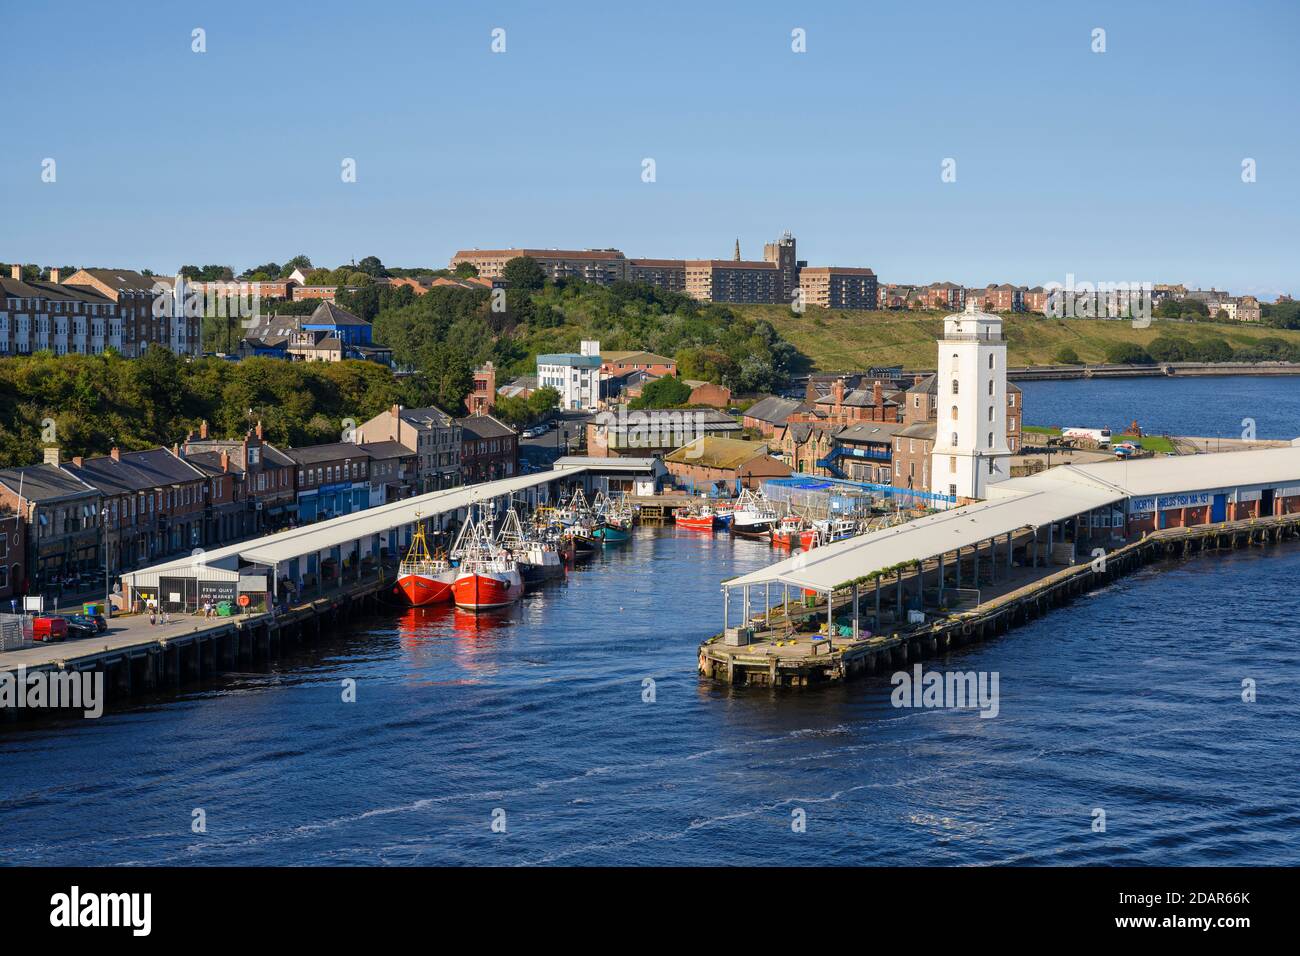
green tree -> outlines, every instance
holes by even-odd
[[[1076,351],[1072,347],[1068,346],[1063,346],[1057,351],[1054,359],[1056,363],[1066,365],[1076,365],[1080,363],[1079,357]]]
[[[519,256],[508,260],[503,269],[502,276],[509,287],[513,289],[531,292],[541,290],[545,284],[546,275],[540,264],[532,256]]]
[[[462,278],[471,278],[479,276],[479,269],[473,264],[466,261],[458,264],[454,271],[455,276]]]
[[[473,361],[461,350],[442,342],[426,347],[420,363],[420,371],[438,407],[454,415],[464,414],[464,401],[473,387]]]
[[[643,385],[641,396],[629,403],[629,407],[639,409],[670,408],[684,404],[690,399],[691,388],[675,376],[666,376]]]
[[[1141,347],[1133,343],[1125,342],[1119,342],[1108,345],[1105,352],[1107,362],[1113,364],[1150,364],[1152,360],[1151,356]]]

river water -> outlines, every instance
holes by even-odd
[[[1240,438],[1251,420],[1260,439],[1293,439],[1300,436],[1300,376],[1229,376],[1215,377],[1100,379],[1022,382],[1025,424],[1070,427],[1109,427],[1118,431],[1136,419],[1146,433],[1201,437]]]
[[[0,861],[23,864],[1228,864],[1300,864],[1296,767],[1300,762],[1300,634],[1290,599],[1300,575],[1300,546],[1285,545],[1155,565],[1004,636],[925,663],[925,669],[997,673],[1000,712],[987,720],[975,710],[895,708],[887,676],[805,691],[719,688],[696,678],[696,644],[722,623],[718,581],[773,560],[766,544],[643,526],[633,540],[495,616],[397,608],[357,623],[259,672],[227,676],[201,689],[140,702],[95,720],[21,725],[0,731]],[[341,681],[356,679],[356,702],[344,703]],[[1243,701],[1243,681],[1254,681],[1256,700]],[[207,832],[191,831],[198,810]]]

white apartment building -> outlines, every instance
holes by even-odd
[[[567,353],[542,354],[537,356],[537,371],[538,387],[552,387],[560,393],[560,408],[567,410],[595,411],[598,407],[601,391],[601,369],[600,346],[599,341],[582,341],[579,354]]]

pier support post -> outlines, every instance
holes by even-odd
[[[977,541],[972,548],[973,554],[972,583],[973,587],[979,588],[979,558],[980,548]]]
[[[955,585],[956,589],[960,590],[962,586],[962,559],[961,546],[959,545],[955,551],[955,556],[954,560],[955,566]]]
[[[724,635],[729,625],[729,607],[730,589],[724,585],[723,589],[724,595],[723,607],[724,611],[724,628],[723,626]]]
[[[875,603],[873,623],[873,633],[879,633],[880,629],[881,603],[881,579],[878,574],[875,580]]]
[[[855,641],[859,638],[860,624],[859,593],[859,585],[855,582],[852,586],[852,601],[853,605],[852,626],[852,636]]]
[[[942,552],[938,557],[938,601],[941,608],[944,604],[945,586],[946,577],[945,560],[945,556]]]
[[[900,569],[896,574],[896,599],[895,624],[897,624],[902,615],[903,604],[902,591],[902,572]]]

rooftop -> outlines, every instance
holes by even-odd
[[[664,457],[666,462],[728,470],[735,470],[753,459],[767,454],[768,446],[764,443],[707,435],[702,435]]]

